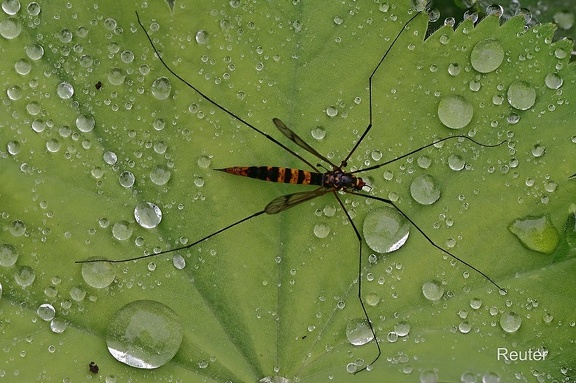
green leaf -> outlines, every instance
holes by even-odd
[[[282,5],[248,2],[175,4],[173,12],[162,2],[137,6],[113,1],[97,5],[70,1],[67,7],[41,2],[38,15],[33,5],[19,10],[0,29],[20,25],[18,36],[0,40],[5,66],[1,69],[4,107],[0,115],[1,232],[2,258],[14,249],[19,256],[14,266],[0,265],[0,327],[4,357],[0,375],[18,381],[85,381],[92,375],[87,365],[94,360],[101,376],[118,381],[170,380],[193,381],[319,381],[459,381],[472,376],[477,380],[554,379],[574,379],[572,343],[575,259],[563,228],[573,211],[576,167],[569,153],[574,150],[575,66],[568,62],[572,47],[569,41],[551,42],[554,28],[548,24],[525,30],[522,18],[514,18],[501,26],[496,18],[437,29],[426,41],[426,16],[420,15],[407,26],[373,78],[373,128],[349,160],[352,170],[390,160],[442,137],[463,133],[485,144],[507,143],[494,148],[481,147],[466,140],[451,140],[362,175],[373,185],[371,194],[390,199],[435,242],[483,272],[509,291],[505,297],[482,276],[436,249],[413,228],[406,245],[368,265],[369,248],[363,244],[362,296],[378,304],[366,308],[379,336],[382,355],[369,372],[350,375],[350,364],[366,365],[376,356],[375,342],[353,347],[346,338],[346,324],[363,317],[357,294],[358,241],[336,200],[330,194],[276,215],[261,215],[178,254],[186,258],[186,268],[175,268],[171,254],[117,265],[114,284],[100,290],[87,284],[76,261],[94,257],[125,259],[190,243],[258,211],[277,196],[308,190],[306,186],[273,184],[213,171],[217,168],[248,165],[303,167],[298,159],[216,107],[172,76],[157,60],[133,13],[136,9],[167,63],[181,76],[225,108],[292,148],[271,122],[276,117],[336,164],[343,160],[369,124],[368,77],[411,15],[408,1],[314,4],[296,0]],[[107,351],[106,328],[120,308],[136,300],[153,300],[169,306],[180,319],[185,336],[177,354],[169,363],[152,371],[119,364]],[[561,237],[553,256],[530,251],[506,228],[518,218],[547,215]],[[446,98],[470,105],[472,112],[461,129],[449,130],[438,106]],[[441,198],[433,205],[420,205],[409,196],[412,181],[423,175],[440,185]],[[144,201],[159,206],[164,216],[158,226],[148,230],[135,223],[133,209]],[[341,196],[361,233],[364,216],[381,203],[353,195]],[[473,49],[484,42],[501,44],[504,59],[493,69],[471,63],[486,58]],[[514,351],[547,350],[546,360],[505,362],[497,359],[499,347]],[[446,290],[439,302],[425,299],[422,286],[434,280]],[[45,302],[55,307],[56,323],[42,321],[36,310]],[[153,92],[153,84],[160,76],[169,79],[169,97]],[[522,319],[517,332],[506,332],[506,318]],[[27,265],[36,275],[29,287],[22,279]],[[325,239],[314,235],[315,225],[331,228]],[[121,241],[123,221],[129,224],[130,238]],[[128,171],[136,178],[133,187],[123,187]],[[319,126],[326,132],[323,139],[312,138]],[[527,91],[517,100],[509,87]],[[75,90],[68,99],[66,83]],[[168,183],[159,181],[170,172]]]

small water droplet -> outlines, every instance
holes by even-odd
[[[95,119],[91,116],[89,116],[81,115],[77,117],[75,122],[78,129],[79,130],[84,133],[92,131],[95,125]]]
[[[563,84],[563,78],[561,77],[556,73],[549,73],[545,78],[545,82],[546,86],[550,89],[559,89]]]
[[[205,169],[209,167],[211,163],[211,159],[210,156],[203,155],[198,157],[197,162],[198,166]]]
[[[411,327],[409,323],[405,321],[400,321],[394,325],[394,332],[400,337],[404,337],[408,335]]]
[[[334,117],[338,115],[338,109],[334,106],[330,106],[326,108],[326,114],[330,117]]]
[[[501,43],[497,40],[493,39],[486,39],[476,44],[472,50],[470,57],[470,63],[475,70],[481,73],[489,73],[499,68],[504,58],[504,50]]]
[[[317,140],[321,140],[325,137],[326,133],[325,128],[321,126],[317,126],[311,130],[311,136]]]
[[[374,337],[367,321],[365,318],[357,318],[351,320],[347,323],[346,330],[346,335],[348,340],[352,345],[359,346],[363,345],[368,343],[374,339]]]
[[[478,298],[473,298],[470,302],[470,307],[475,310],[478,310],[482,305],[482,300]]]
[[[455,171],[461,171],[465,166],[465,160],[459,155],[455,154],[451,154],[448,158],[448,164],[450,168],[451,169]]]
[[[129,239],[133,232],[133,229],[127,221],[120,221],[115,223],[112,227],[112,235],[118,240],[125,240]]]
[[[523,81],[515,81],[509,86],[507,93],[507,98],[510,105],[516,109],[521,110],[527,110],[533,106],[536,100],[536,91],[534,87],[528,83]]]
[[[82,263],[82,276],[85,282],[90,286],[96,288],[103,288],[107,287],[112,284],[116,276],[115,269],[111,263],[107,262],[92,262],[88,263]],[[89,258],[89,260],[94,258],[103,259],[98,257]]]
[[[387,253],[392,252],[398,249],[405,243],[408,238],[410,230],[410,226],[407,220],[394,208],[386,206],[372,210],[367,214],[363,224],[363,233],[365,241],[372,250],[379,253]]]
[[[150,202],[141,202],[136,205],[134,212],[134,217],[136,221],[141,227],[149,229],[157,226],[161,222],[162,218],[162,212],[160,208],[156,205]]]
[[[164,365],[172,359],[180,347],[183,335],[182,324],[174,311],[160,302],[148,300],[138,300],[130,303],[122,307],[114,316],[108,325],[106,336],[106,341],[109,352],[117,360],[127,365],[138,368],[147,369],[157,368]]]
[[[422,285],[422,292],[425,298],[429,300],[434,301],[439,300],[444,294],[445,289],[440,282],[434,280],[426,282]]]
[[[321,238],[325,238],[329,235],[330,231],[330,226],[324,223],[319,223],[314,226],[314,230],[313,230],[316,237]]]
[[[160,100],[166,99],[170,96],[171,90],[171,85],[170,80],[166,77],[160,77],[153,82],[152,87],[152,92],[153,96]]]
[[[452,76],[456,76],[460,73],[461,69],[458,63],[450,63],[448,67],[448,73]]]
[[[474,109],[471,103],[463,97],[458,95],[448,95],[441,99],[438,106],[438,116],[441,122],[447,127],[453,129],[461,129],[468,125],[471,121],[474,113]]]
[[[207,31],[203,30],[199,30],[195,35],[195,39],[198,44],[206,44],[209,40],[209,34]]]
[[[118,68],[111,68],[108,72],[107,76],[108,82],[112,85],[121,85],[125,82],[126,75],[122,69]]]
[[[513,312],[507,312],[503,313],[500,319],[500,325],[503,330],[509,333],[513,333],[517,331],[521,327],[522,321],[521,317],[517,314]]]
[[[123,171],[119,176],[119,181],[120,185],[126,188],[129,188],[133,186],[135,182],[135,176],[132,172],[128,171]]]
[[[517,219],[507,227],[511,232],[516,235],[522,244],[529,249],[546,254],[550,254],[554,252],[559,242],[559,235],[556,229],[553,225],[548,215],[543,215],[539,216],[528,216]]]
[[[431,175],[425,174],[415,178],[412,182],[410,186],[410,192],[413,199],[417,202],[423,205],[430,205],[434,203],[439,199],[441,194],[439,185]]]
[[[70,83],[66,82],[61,82],[57,87],[57,95],[62,99],[70,99],[74,94],[74,88]]]
[[[37,314],[42,320],[47,321],[51,321],[55,316],[55,310],[53,306],[47,303],[43,304],[41,304],[37,309]]]

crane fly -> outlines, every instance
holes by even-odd
[[[187,245],[123,260],[93,259],[79,261],[75,263],[104,262],[117,263],[137,260],[187,249],[245,222],[263,214],[277,214],[305,202],[331,193],[350,222],[358,243],[358,261],[357,296],[376,349],[376,354],[372,361],[356,372],[366,370],[378,360],[382,353],[374,327],[366,309],[362,296],[362,237],[339,193],[347,193],[382,202],[391,206],[395,209],[415,227],[432,246],[475,271],[504,293],[506,291],[486,274],[435,243],[416,223],[395,204],[392,200],[369,194],[370,187],[363,179],[355,174],[374,170],[414,154],[441,142],[455,139],[466,140],[476,145],[489,148],[501,145],[504,141],[494,144],[484,144],[464,135],[456,135],[443,138],[382,163],[351,171],[345,171],[348,161],[372,128],[372,81],[382,63],[405,29],[423,11],[418,11],[406,22],[388,47],[368,78],[369,106],[369,123],[346,157],[337,165],[314,149],[303,139],[278,118],[272,118],[273,125],[287,138],[295,144],[332,168],[319,171],[320,164],[315,165],[290,148],[215,101],[179,75],[165,62],[136,12],[138,24],[144,32],[155,54],[162,64],[171,74],[214,106],[305,163],[312,171],[282,167],[262,166],[238,166],[215,169],[232,175],[241,176],[272,182],[317,186],[316,189],[284,195],[271,200],[264,208]]]

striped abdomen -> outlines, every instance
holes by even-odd
[[[246,167],[233,167],[221,169],[216,169],[230,174],[248,177],[262,180],[272,182],[313,185],[323,186],[323,174],[301,170],[281,167],[261,166],[250,166]]]

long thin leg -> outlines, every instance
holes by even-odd
[[[485,278],[501,291],[504,295],[507,291],[499,285],[487,275],[469,263],[461,259],[445,249],[436,244],[416,223],[395,204],[391,200],[376,196],[369,195],[367,194],[363,194],[351,191],[347,191],[347,193],[356,195],[371,199],[377,200],[388,204],[392,206],[410,222],[424,237],[431,245],[448,255],[454,259],[467,266],[481,275]]]
[[[241,122],[248,127],[282,148],[305,163],[313,169],[317,169],[314,165],[298,154],[271,136],[265,133],[253,125],[215,101],[179,75],[173,71],[163,59],[141,21],[137,12],[136,13],[137,21],[144,32],[150,44],[156,55],[166,69],[174,76],[183,83],[195,91],[207,101],[230,116]]]
[[[440,139],[433,142],[413,150],[400,156],[394,158],[383,163],[378,164],[350,172],[351,174],[356,173],[363,172],[376,169],[411,155],[422,150],[437,144],[451,139],[458,138],[466,139],[480,146],[490,148],[499,146],[508,141],[504,140],[496,144],[484,144],[479,142],[475,140],[470,137],[463,135],[454,135],[456,136],[451,136]]]
[[[391,50],[403,32],[406,28],[422,11],[419,11],[406,22],[396,36],[392,42],[388,47],[384,54],[374,69],[369,77],[369,123],[367,127],[361,136],[347,156],[342,162],[342,166],[346,166],[349,159],[363,140],[368,133],[372,127],[373,123],[372,98],[373,92],[373,86],[372,84],[373,78],[384,60]]]
[[[364,314],[371,332],[374,339],[375,344],[377,348],[377,354],[375,358],[368,364],[359,370],[356,371],[355,374],[362,371],[366,369],[377,361],[381,355],[381,349],[371,321],[369,317],[362,298],[362,238],[355,224],[336,191],[333,191],[334,196],[342,208],[352,226],[358,241],[359,250],[358,263],[358,289],[357,296],[361,305]]]
[[[89,263],[98,262],[119,263],[143,259],[177,251],[188,249],[194,246],[199,243],[217,235],[229,229],[253,218],[260,215],[265,213],[265,210],[261,210],[229,225],[217,231],[194,242],[184,246],[163,251],[156,253],[148,254],[137,257],[127,259],[119,260],[98,259],[94,259],[75,261],[75,263]]]

